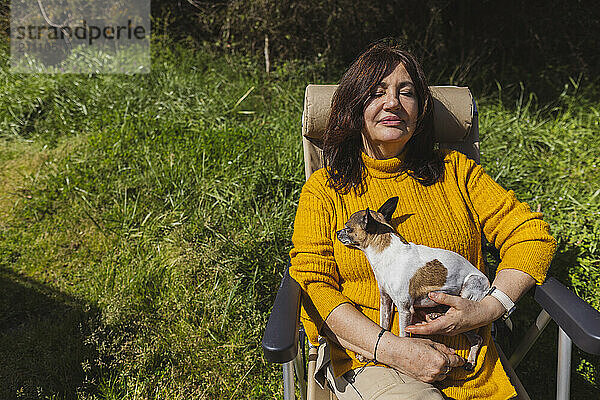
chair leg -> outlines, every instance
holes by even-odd
[[[305,379],[305,372],[304,357],[301,356],[302,347],[299,345],[299,353],[297,357],[293,360],[296,373],[296,377],[298,381],[299,390],[300,392],[301,400],[307,400],[307,383]]]
[[[294,369],[293,365],[294,361],[291,361],[283,364],[283,390],[284,400],[295,400],[294,374]]]
[[[517,392],[517,400],[531,400],[523,385],[517,375],[514,369],[510,363],[507,359],[503,351],[500,346],[496,343],[496,348],[502,365],[506,372],[511,382],[515,388]]]
[[[534,324],[532,325],[519,345],[512,354],[508,362],[512,368],[516,368],[546,327],[551,319],[548,313],[543,309],[539,314]]]
[[[558,343],[558,354],[557,377],[557,400],[569,400],[570,394],[570,377],[571,363],[572,341],[564,331],[559,326]]]
[[[304,378],[305,374],[304,358],[302,354],[304,346],[299,346],[298,355],[290,362],[283,364],[284,395],[284,400],[291,400],[295,399],[295,386],[294,371],[295,371],[298,382],[301,400],[307,400],[307,383]]]

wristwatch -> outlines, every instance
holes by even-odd
[[[506,310],[501,318],[506,321],[513,312],[516,308],[516,306],[509,296],[499,289],[494,286],[492,286],[487,293],[486,296],[489,295],[496,298],[503,306]]]

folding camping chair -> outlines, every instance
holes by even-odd
[[[600,313],[574,294],[551,276],[544,284],[535,288],[534,299],[543,307],[541,312],[509,359],[497,345],[502,363],[518,393],[518,399],[528,400],[529,396],[514,371],[552,318],[558,326],[557,400],[569,400],[572,341],[582,350],[592,354],[600,354]],[[289,275],[286,268],[264,335],[262,343],[265,358],[271,362],[283,364],[284,396],[286,400],[295,398],[294,370],[298,378],[299,390],[302,400],[316,400],[335,399],[334,394],[319,387],[313,377],[316,360],[316,349],[310,346],[308,353],[308,372],[305,364],[304,337],[299,321],[301,290],[299,286]],[[441,147],[460,151],[479,164],[478,112],[469,88],[462,87],[444,86],[431,88],[434,99],[434,122],[436,137]],[[305,94],[302,128],[302,139],[304,154],[306,178],[323,166],[322,149],[322,138],[330,110],[331,100],[337,85],[308,85]]]

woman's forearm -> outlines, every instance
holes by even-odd
[[[335,308],[329,315],[325,322],[325,334],[332,340],[336,341],[343,347],[370,359],[374,359],[374,349],[378,336],[381,331],[381,327],[369,319],[359,311],[351,303],[344,303]]]

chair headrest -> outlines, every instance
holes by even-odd
[[[475,111],[473,99],[470,91],[467,87],[445,86],[430,86],[434,101],[434,126],[436,141],[441,142],[462,142],[470,132]],[[338,85],[311,85],[306,88],[302,123],[304,136],[318,141],[322,140],[329,116],[332,97]]]

